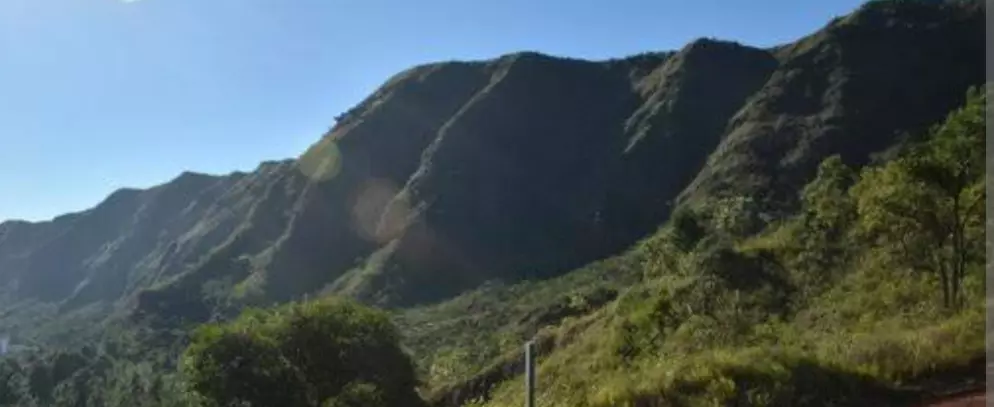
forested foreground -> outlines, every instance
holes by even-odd
[[[539,369],[539,404],[545,406],[698,405],[900,405],[919,400],[930,392],[983,377],[984,349],[984,93],[971,90],[964,105],[925,135],[896,147],[865,168],[851,168],[835,156],[823,162],[815,179],[802,190],[792,216],[772,216],[761,197],[727,196],[678,208],[665,228],[611,261],[596,273],[637,273],[630,279],[604,277],[583,282],[585,295],[573,295],[558,321],[537,332],[543,353]],[[265,310],[249,310],[233,321],[168,332],[110,326],[105,341],[69,351],[13,355],[0,361],[0,406],[237,406],[406,406],[451,402],[455,393],[476,398],[471,404],[514,407],[523,404],[522,379],[511,374],[491,391],[459,388],[465,379],[518,358],[519,335],[493,350],[484,345],[503,334],[478,321],[480,329],[450,333],[469,340],[448,345],[445,354],[493,353],[488,360],[441,358],[409,332],[405,339],[389,314],[332,297]],[[562,279],[509,288],[521,294],[506,300],[505,308],[533,314],[549,307],[550,296],[529,295],[553,288],[569,291]],[[402,325],[441,308],[399,318]],[[479,301],[501,293],[500,289],[477,294]]]

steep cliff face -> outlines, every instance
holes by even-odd
[[[643,61],[633,68],[622,63],[599,63],[556,59],[534,54],[514,55],[498,60],[499,67],[488,87],[449,122],[422,160],[422,165],[385,217],[410,219],[408,226],[367,272],[359,293],[373,293],[372,301],[393,305],[406,305],[454,294],[490,279],[512,280],[556,275],[624,248],[665,220],[668,202],[692,178],[720,137],[723,125],[745,98],[763,83],[777,62],[767,52],[734,44],[700,40],[677,53]]]
[[[894,143],[902,132],[916,133],[961,102],[967,86],[983,83],[983,6],[976,2],[875,2],[799,41],[767,50],[714,40],[698,40],[680,50],[598,62],[556,58],[534,53],[511,54],[490,61],[441,63],[412,68],[393,77],[367,99],[338,118],[338,123],[298,159],[263,164],[253,172],[218,176],[187,174],[154,189],[118,191],[93,209],[40,223],[10,222],[0,224],[0,299],[4,305],[29,301],[59,304],[64,312],[98,302],[119,304],[138,316],[198,320],[220,317],[247,304],[268,304],[320,292],[350,295],[379,305],[404,306],[443,299],[492,279],[513,280],[554,276],[626,248],[664,222],[675,204],[700,202],[721,195],[753,195],[775,207],[789,205],[797,186],[809,179],[818,161],[837,152],[857,164]]]
[[[150,266],[176,247],[191,223],[207,215],[206,202],[212,202],[229,185],[237,180],[240,176],[218,177],[186,173],[169,183],[149,190],[119,190],[91,210],[61,217],[43,223],[7,222],[0,230],[0,268],[3,281],[9,286],[12,299],[35,298],[44,301],[57,301],[69,304],[85,302],[89,299],[114,299],[129,291],[140,287],[144,272],[156,267]]]
[[[839,154],[850,164],[863,164],[874,153],[884,149],[906,134],[920,134],[925,126],[940,121],[947,112],[963,103],[966,88],[984,83],[984,3],[971,1],[928,2],[880,1],[869,3],[851,15],[834,21],[816,33],[775,50],[781,65],[767,82],[734,117],[722,142],[708,160],[708,164],[681,196],[681,201],[691,201],[718,194],[760,194],[774,206],[788,205],[796,189],[812,176],[818,163],[830,155]]]
[[[418,67],[397,75],[355,109],[344,116],[334,129],[294,162],[280,169],[274,179],[266,184],[266,192],[253,206],[247,220],[229,239],[176,280],[143,293],[138,300],[138,313],[177,318],[205,319],[222,308],[236,308],[245,303],[268,303],[287,300],[316,291],[354,266],[380,243],[369,228],[368,218],[382,210],[383,197],[413,173],[423,150],[448,118],[485,84],[487,69],[484,63],[451,63]]]

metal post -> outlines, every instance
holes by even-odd
[[[535,346],[534,341],[528,341],[525,346],[525,360],[526,392],[526,407],[535,407],[535,385],[536,381],[535,366]]]

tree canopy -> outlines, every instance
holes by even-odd
[[[372,406],[412,406],[421,403],[414,389],[417,383],[413,364],[399,346],[399,335],[385,313],[340,299],[329,298],[310,302],[297,303],[270,310],[249,310],[230,323],[206,325],[198,329],[182,358],[181,368],[191,392],[204,406],[312,406],[317,407]]]
[[[966,105],[950,114],[946,121],[934,128],[927,140],[913,147],[907,154],[881,167],[867,169],[858,184],[852,189],[860,219],[859,234],[874,245],[889,251],[895,264],[937,275],[941,284],[943,305],[956,308],[962,304],[961,284],[969,267],[982,259],[984,206],[986,195],[984,183],[985,135],[984,111],[986,98],[982,90],[974,89],[968,93]]]

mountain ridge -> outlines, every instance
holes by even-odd
[[[92,208],[39,223],[0,222],[0,305],[38,300],[58,304],[63,313],[95,303],[111,303],[140,319],[160,319],[167,324],[225,318],[247,305],[268,305],[320,293],[343,294],[386,307],[405,307],[446,299],[491,280],[518,280],[554,277],[627,248],[665,222],[673,208],[728,195],[757,195],[770,212],[783,211],[823,157],[840,152],[848,162],[860,163],[898,138],[880,128],[916,133],[960,102],[967,86],[983,82],[981,6],[961,1],[913,5],[872,3],[792,43],[762,49],[703,37],[678,50],[596,61],[519,52],[487,60],[432,63],[413,67],[388,78],[380,88],[337,118],[334,126],[298,158],[263,163],[253,171],[217,176],[188,172],[150,189],[120,189]],[[919,80],[925,90],[901,91],[900,83]],[[948,56],[934,61],[927,52]]]

